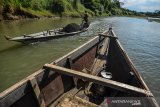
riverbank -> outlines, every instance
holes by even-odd
[[[17,1],[18,2],[10,1],[7,0],[5,1],[0,2],[0,20],[18,20],[32,18],[32,19],[37,18],[37,19],[46,17],[50,18],[55,17],[81,17],[82,11],[83,13],[86,9],[91,17],[93,13],[91,10],[85,8],[82,4],[78,3],[77,8],[78,9],[74,9],[70,2],[66,0],[61,1],[61,0],[56,2],[52,1],[53,2],[46,1],[42,2],[41,0],[39,1],[32,0],[27,2]]]
[[[96,1],[84,1],[82,0],[81,2],[76,0],[69,1],[67,0],[49,0],[51,1],[43,0],[38,0],[40,1],[33,0],[26,2],[21,1],[19,0],[15,1],[5,0],[7,1],[2,0],[2,2],[0,2],[0,20],[19,20],[31,18],[37,18],[37,19],[45,17],[50,17],[48,18],[55,17],[73,17],[80,18],[83,13],[84,15],[84,11],[87,11],[89,16],[91,17],[98,16],[116,16],[114,15],[123,16],[130,16],[134,15],[135,16],[140,15],[134,11],[131,11],[127,9],[121,8],[120,3],[118,2],[107,2],[103,3]],[[107,3],[107,7],[106,5]]]
[[[0,11],[0,20],[20,20],[30,18],[34,19],[35,18],[50,17],[48,18],[53,17],[55,17],[55,15],[49,11],[45,10],[37,11],[35,11],[31,9],[26,9],[22,7],[19,7],[15,8],[8,5],[4,6],[1,6]]]

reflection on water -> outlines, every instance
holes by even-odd
[[[160,36],[159,38],[160,30],[160,23],[154,22],[148,22],[146,19],[121,17],[112,17],[108,18],[101,18],[93,19],[91,23],[89,31],[83,33],[79,35],[59,39],[32,45],[23,45],[19,43],[11,42],[5,40],[3,36],[8,35],[14,37],[23,34],[28,34],[50,29],[66,26],[65,25],[72,22],[81,23],[81,19],[51,19],[33,20],[25,21],[5,22],[1,22],[0,25],[0,68],[1,66],[0,73],[0,83],[1,91],[18,81],[34,72],[39,69],[43,65],[48,62],[52,61],[63,55],[82,44],[94,36],[103,31],[107,29],[109,24],[112,24],[113,28],[124,48],[129,55],[132,60],[142,76],[149,87],[156,97],[160,96],[159,89],[160,91],[160,85],[158,85],[160,82],[160,65],[159,67],[160,61]]]

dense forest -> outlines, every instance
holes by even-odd
[[[2,19],[8,20],[12,20],[28,18],[32,18],[51,17],[58,17],[56,16],[65,17],[80,17],[82,13],[86,10],[90,16],[103,16],[122,15],[138,15],[139,13],[122,8],[122,7],[120,6],[124,4],[118,1],[120,0],[0,0],[0,20],[4,20]]]
[[[155,17],[160,18],[160,10],[155,10],[155,12],[140,12],[140,14],[146,16],[151,17]]]

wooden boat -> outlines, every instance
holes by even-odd
[[[78,48],[49,64],[44,64],[43,68],[1,93],[0,94],[0,107],[47,107],[45,106],[54,107],[66,107],[75,106],[84,104],[86,107],[109,106],[120,106],[127,107],[135,105],[145,107],[159,107],[153,95],[134,66],[130,59],[122,47],[118,39],[111,28],[107,31],[106,31],[99,36],[95,37]],[[119,103],[114,102],[119,100]],[[129,101],[127,102],[123,101]]]
[[[155,21],[160,21],[160,18],[158,17],[149,17],[146,19],[150,22]]]
[[[55,29],[41,32],[33,34],[27,35],[24,34],[24,35],[17,37],[12,38],[8,36],[5,36],[6,40],[19,42],[26,43],[30,43],[39,42],[46,41],[54,39],[58,39],[59,38],[71,36],[84,32],[88,30],[88,28],[83,28],[82,30],[74,32],[66,33],[68,32],[61,32],[62,28],[58,28],[60,29]]]

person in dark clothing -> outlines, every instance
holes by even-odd
[[[88,15],[86,10],[83,17],[83,21],[86,23],[88,23]]]
[[[82,23],[83,28],[87,28],[89,26],[88,19],[88,15],[86,10],[85,12],[82,18],[83,18]]]

